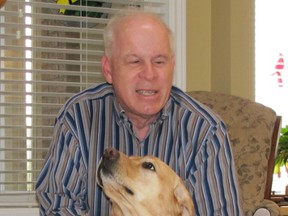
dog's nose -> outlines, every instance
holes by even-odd
[[[108,148],[106,149],[105,150],[103,155],[103,159],[113,161],[118,160],[120,156],[120,153],[114,148]]]
[[[101,176],[101,172],[103,175],[112,174],[113,176],[113,171],[117,162],[120,157],[120,154],[116,149],[112,148],[107,148],[106,150],[105,148],[103,155],[102,154],[102,159],[97,169],[97,181],[100,186],[102,186],[103,185]]]

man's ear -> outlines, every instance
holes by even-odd
[[[111,84],[112,83],[111,68],[110,64],[111,64],[110,60],[105,54],[103,57],[102,55],[101,61],[102,69],[102,73],[104,76],[107,82]]]
[[[194,216],[194,207],[192,199],[188,191],[182,181],[179,180],[177,185],[176,186],[174,190],[174,194],[176,199],[180,205],[182,210],[182,212],[181,216]]]

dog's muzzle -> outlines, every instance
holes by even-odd
[[[97,170],[97,179],[100,186],[103,186],[102,178],[101,177],[101,173],[104,175],[113,175],[113,170],[116,164],[120,157],[120,154],[116,149],[112,148],[106,148],[104,152]]]

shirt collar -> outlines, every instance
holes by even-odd
[[[126,114],[125,115],[125,111],[118,102],[114,96],[114,102],[113,100],[114,106],[114,107],[116,115],[116,121],[120,124],[124,122],[130,122]],[[168,118],[170,110],[171,110],[171,105],[172,101],[170,96],[166,104],[160,112],[160,114],[156,121],[152,124],[158,123],[161,124],[164,120]]]

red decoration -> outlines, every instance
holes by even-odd
[[[8,0],[0,0],[0,8],[2,8],[6,2]]]

